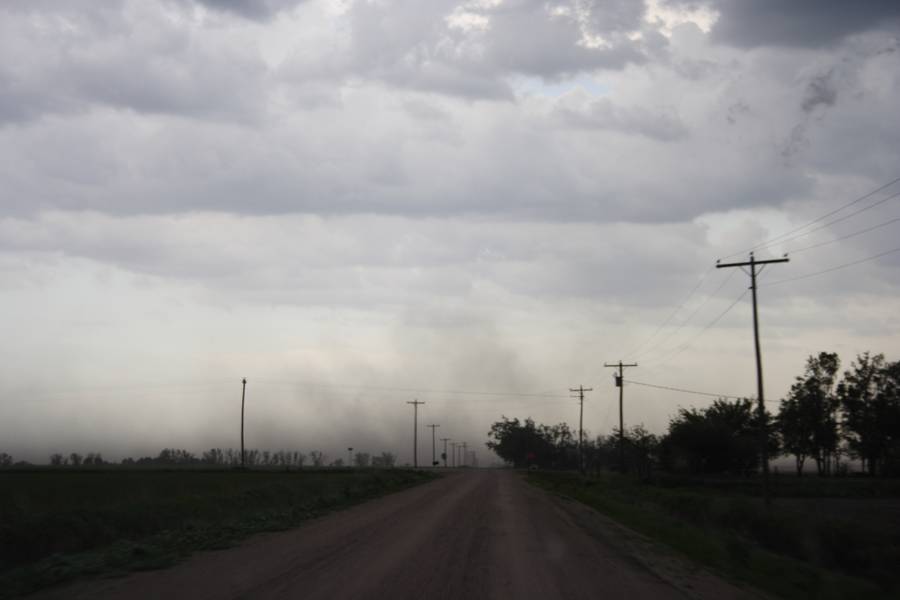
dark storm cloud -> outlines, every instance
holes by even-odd
[[[285,10],[290,10],[306,0],[195,0],[196,2],[214,10],[229,12],[252,20],[266,20]]]
[[[674,110],[661,110],[653,111],[635,106],[618,106],[607,98],[589,99],[570,97],[561,100],[556,109],[556,114],[562,123],[569,127],[580,129],[595,129],[616,131],[628,134],[637,134],[661,141],[672,141],[684,138],[688,135],[688,129]]]
[[[836,102],[838,94],[833,78],[834,70],[830,70],[826,73],[820,74],[812,79],[807,86],[806,93],[802,103],[802,107],[805,112],[810,112],[818,106],[832,106]]]
[[[461,97],[513,100],[513,93],[506,78],[511,75],[524,75],[553,80],[580,72],[602,69],[619,69],[646,61],[649,48],[659,47],[660,39],[647,31],[648,42],[631,38],[643,28],[644,3],[617,0],[559,1],[513,0],[501,3],[480,2],[397,0],[392,2],[357,2],[352,5],[347,16],[351,34],[346,52],[313,61],[297,56],[290,71],[295,79],[339,79],[350,76],[385,82],[393,86],[432,91]]]
[[[146,113],[180,114],[203,118],[223,118],[245,120],[258,113],[267,70],[261,59],[248,54],[220,39],[196,37],[192,32],[188,16],[174,20],[139,5],[111,1],[104,12],[93,3],[78,11],[78,3],[62,4],[47,1],[29,4],[28,10],[4,3],[0,11],[0,124],[30,121],[48,114],[74,114],[87,112],[100,105]]]
[[[719,11],[719,18],[712,30],[714,40],[739,47],[774,46],[801,47],[823,47],[840,40],[846,36],[882,27],[897,29],[900,25],[900,2],[893,0],[713,0],[706,2],[691,0],[672,0],[670,4],[695,5],[705,4]]]

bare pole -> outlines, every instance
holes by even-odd
[[[579,458],[579,470],[583,475],[585,471],[584,465],[583,442],[583,412],[584,392],[589,391],[593,391],[592,388],[584,388],[582,384],[577,388],[569,388],[569,392],[578,392],[579,396],[580,409],[579,410],[579,442],[578,446]]]
[[[426,403],[423,401],[413,400],[415,401],[407,401],[407,404],[410,404],[414,406],[414,438],[413,442],[414,450],[414,468],[418,468],[417,459],[417,414],[418,406]]]
[[[618,368],[618,373],[615,377],[615,384],[619,389],[619,454],[620,472],[625,473],[624,419],[623,414],[624,368],[629,367],[638,367],[637,363],[626,364],[620,360],[616,364],[603,363],[605,367]]]
[[[442,456],[444,465],[444,468],[447,468],[448,464],[447,455],[447,443],[452,439],[450,438],[440,438],[444,445],[443,448],[443,452]]]
[[[435,424],[430,424],[425,426],[432,429],[432,467],[436,467],[438,463],[436,459],[435,429],[441,425]]]
[[[463,441],[461,451],[462,465],[460,466],[466,466],[467,460],[467,443]]]
[[[242,394],[241,417],[241,468],[244,469],[246,465],[245,464],[245,458],[246,458],[244,446],[244,423],[245,401],[245,396],[247,380],[244,377],[242,380]]]
[[[456,464],[456,449],[458,445],[458,442],[451,442],[452,456],[451,463],[451,465],[454,469],[457,465]]]
[[[772,500],[771,496],[768,454],[767,444],[768,440],[764,394],[761,352],[759,337],[759,330],[757,300],[757,276],[759,272],[756,266],[778,263],[790,262],[786,255],[781,259],[756,260],[753,252],[750,252],[749,261],[737,263],[716,263],[716,268],[727,268],[738,267],[742,269],[746,266],[750,266],[752,301],[753,325],[758,390],[757,394],[759,419],[760,454],[761,458],[763,475],[763,490],[764,500],[767,507],[771,506]]]

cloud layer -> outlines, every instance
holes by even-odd
[[[0,5],[0,275],[18,345],[4,356],[16,382],[0,389],[0,439],[37,456],[61,444],[88,444],[102,428],[111,450],[228,442],[216,386],[246,376],[294,384],[264,388],[268,403],[257,435],[284,446],[297,434],[310,444],[346,446],[328,431],[353,414],[372,425],[352,433],[374,447],[394,448],[406,428],[405,395],[373,388],[551,390],[606,381],[598,366],[646,340],[700,280],[697,290],[639,356],[650,380],[732,394],[752,393],[743,303],[706,331],[704,327],[746,289],[746,281],[711,269],[714,259],[753,247],[770,236],[800,226],[899,176],[900,11],[894,2],[806,2],[536,0],[198,0],[82,2],[44,0]],[[848,360],[859,350],[898,352],[896,299],[898,253],[836,272],[763,289],[771,397],[781,394],[809,352],[836,349]],[[895,247],[897,210],[892,187],[854,207],[880,203],[842,222],[764,249],[763,254],[799,250],[790,264],[770,271],[770,284],[867,258]],[[533,411],[547,421],[569,419],[568,405],[517,399],[453,407],[459,399],[432,394],[428,410],[476,442],[498,415]],[[129,413],[155,394],[145,383],[159,379],[201,386],[173,392],[163,411],[139,413],[155,424],[150,434],[128,423]],[[633,419],[663,428],[676,400],[637,390]],[[589,414],[595,432],[609,427],[606,391]],[[369,384],[365,389],[296,388],[299,380]],[[91,394],[101,381],[131,387],[127,396]],[[303,424],[310,413],[328,415],[326,427]],[[166,430],[186,402],[180,429]],[[18,410],[22,396],[44,399]],[[54,394],[60,385],[73,390],[66,400]]]

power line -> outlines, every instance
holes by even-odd
[[[629,351],[623,354],[627,357],[633,356],[636,353],[654,338],[689,301],[715,268],[713,265],[705,272],[683,300],[656,329],[649,337]]]
[[[723,394],[717,394],[669,386],[629,380],[624,380],[625,383],[670,391],[718,398],[739,400],[745,398],[745,397]]]
[[[751,291],[747,289],[739,296],[723,311],[705,326],[694,336],[682,345],[675,348],[667,354],[655,359],[650,359],[653,364],[657,367],[669,360],[677,356],[688,348],[708,330],[720,320]]]
[[[432,467],[436,467],[438,463],[436,459],[436,451],[435,432],[436,428],[441,426],[438,424],[430,424],[425,426],[432,429]]]
[[[757,395],[759,418],[760,452],[763,469],[763,492],[767,509],[771,506],[771,501],[769,475],[769,456],[767,447],[768,437],[766,430],[766,414],[764,404],[764,389],[761,350],[759,331],[757,280],[758,271],[757,267],[764,268],[769,265],[789,262],[789,258],[785,257],[779,259],[757,260],[752,252],[750,252],[749,261],[728,263],[716,262],[716,268],[739,268],[743,271],[745,266],[751,267],[749,273],[751,282],[752,302],[753,330],[756,365]]]
[[[616,363],[610,364],[604,362],[604,367],[618,369],[618,374],[614,376],[615,380],[615,384],[619,389],[619,444],[620,472],[625,473],[624,438],[624,426],[623,407],[624,387],[623,383],[624,375],[624,368],[638,367],[637,363],[624,364],[621,360]]]
[[[834,239],[789,251],[787,252],[792,255],[812,249],[828,245],[854,237],[889,225],[894,223],[900,221],[900,217],[898,217],[887,221]]]
[[[241,469],[246,469],[245,462],[246,457],[244,445],[244,424],[245,402],[245,398],[247,379],[243,377],[242,382],[241,411],[241,427],[240,432],[241,454]]]
[[[566,396],[556,394],[491,391],[459,390],[444,390],[400,387],[376,386],[361,384],[337,384],[299,380],[295,381],[260,380],[258,383],[273,385],[299,386],[333,388],[346,388],[388,392],[442,394],[451,395],[467,395],[509,397],[524,397],[556,399],[566,398]]]
[[[417,435],[418,431],[417,426],[417,420],[418,406],[426,403],[423,401],[413,400],[415,401],[408,401],[405,403],[413,405],[414,409],[414,434],[413,439],[414,453],[414,468],[418,468],[417,459]]]
[[[772,246],[789,242],[800,238],[829,227],[837,223],[841,222],[868,210],[878,206],[894,198],[900,197],[900,191],[870,205],[866,206],[851,213],[823,224],[808,231],[794,235],[778,241],[769,243],[756,247],[756,249],[766,249]]]
[[[636,358],[650,354],[660,347],[673,337],[688,323],[693,319],[696,315],[707,303],[718,295],[718,294],[734,275],[734,272],[731,272],[712,293],[707,296],[701,304],[697,306],[693,312],[675,329],[661,340],[657,345],[644,352]]]
[[[853,266],[874,260],[887,255],[900,251],[900,247],[898,247],[869,257],[847,263],[816,272],[771,282],[761,287],[768,287],[794,281],[802,280],[813,277],[832,272]]]
[[[444,464],[444,468],[448,468],[447,455],[447,443],[453,438],[440,438],[444,445],[443,449],[442,458]]]
[[[737,252],[724,257],[726,259],[768,246],[780,239],[787,237],[838,213],[847,208],[865,200],[882,191],[890,187],[900,181],[900,176],[891,181],[827,213],[799,227],[790,230],[776,236],[772,237],[765,241],[748,249]]]
[[[579,441],[578,445],[579,459],[579,470],[584,473],[583,442],[583,413],[584,393],[588,391],[592,391],[592,388],[585,388],[582,384],[577,388],[569,388],[569,392],[578,392],[579,396]]]

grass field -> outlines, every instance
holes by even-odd
[[[771,511],[767,511],[759,495],[759,482],[748,479],[699,481],[662,479],[650,485],[610,473],[587,479],[573,473],[541,472],[528,474],[529,481],[541,487],[574,498],[597,509],[629,527],[655,539],[722,574],[747,583],[782,598],[900,598],[900,481],[778,478],[778,496]]]
[[[45,470],[0,472],[0,597],[10,597],[76,577],[115,574],[137,569],[151,569],[169,565],[196,551],[226,547],[256,532],[286,529],[318,514],[429,480],[432,474],[401,469],[272,471],[126,470]]]

